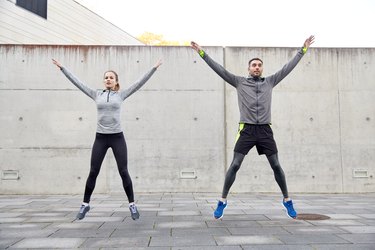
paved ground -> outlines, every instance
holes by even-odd
[[[295,207],[300,214],[317,214],[329,216],[331,219],[317,220],[289,219],[282,209],[279,195],[239,194],[230,196],[229,205],[222,220],[214,220],[212,214],[218,194],[196,193],[159,193],[155,194],[136,194],[141,217],[139,221],[132,221],[129,215],[128,205],[122,195],[93,195],[92,208],[83,221],[74,221],[82,196],[14,196],[0,195],[0,249],[51,249],[56,248],[73,249],[77,248],[96,249],[163,249],[222,249],[226,250],[243,249],[341,249],[375,249],[375,194],[335,194],[325,195],[301,194],[294,196]]]

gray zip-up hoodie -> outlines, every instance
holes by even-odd
[[[137,81],[127,89],[119,91],[107,90],[98,90],[92,89],[82,82],[72,74],[69,70],[62,66],[61,70],[70,81],[84,93],[96,102],[97,108],[97,132],[104,134],[110,134],[122,132],[121,121],[121,105],[124,100],[135,92],[142,87],[153,74],[156,70],[155,66],[145,74],[142,78]]]
[[[298,63],[304,54],[301,48],[293,59],[283,66],[283,68],[274,74],[264,78],[258,78],[238,76],[235,75],[226,70],[223,66],[217,63],[204,52],[200,54],[204,61],[222,78],[231,85],[236,88],[237,92],[240,115],[240,123],[257,124],[271,124],[271,111],[272,91],[275,86],[291,72]]]

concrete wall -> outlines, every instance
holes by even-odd
[[[138,40],[119,28],[73,0],[56,0],[48,1],[47,15],[47,19],[39,16],[23,8],[16,5],[16,0],[0,0],[0,44],[63,44],[68,45],[72,44],[77,45],[144,45]]]
[[[89,169],[90,153],[96,130],[96,110],[94,102],[74,87],[51,62],[51,58],[56,58],[89,85],[101,89],[103,72],[109,68],[119,72],[121,86],[125,88],[141,76],[161,57],[164,63],[142,89],[126,100],[122,107],[122,121],[128,147],[129,169],[136,192],[174,191],[185,192],[220,192],[226,170],[231,160],[239,115],[235,89],[223,81],[189,47],[101,46],[42,46],[0,45],[0,189],[2,194],[82,194]],[[288,77],[273,91],[273,130],[278,144],[280,161],[286,174],[290,192],[375,192],[375,186],[375,100],[375,49],[330,49],[312,48]],[[209,47],[205,50],[217,61],[235,74],[246,75],[248,59],[256,56],[264,59],[265,75],[271,74],[284,65],[296,52],[296,48],[234,48]],[[244,162],[232,188],[232,192],[279,192],[271,170],[264,156],[260,158],[253,149]],[[114,157],[109,149],[98,179],[95,193],[123,192]]]

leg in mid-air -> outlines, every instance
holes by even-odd
[[[234,154],[232,162],[226,174],[223,188],[221,200],[218,201],[217,207],[215,211],[214,212],[214,216],[217,220],[223,217],[224,211],[227,205],[227,199],[226,199],[230,189],[235,180],[237,171],[239,170],[245,156],[245,155],[242,154],[237,152],[234,152]]]
[[[127,156],[127,148],[125,139],[122,132],[113,136],[116,138],[113,139],[112,148],[116,161],[118,168],[119,173],[121,177],[124,190],[127,196],[129,203],[129,211],[130,209],[132,219],[135,220],[139,219],[139,213],[137,208],[134,202],[134,195],[132,181],[127,168],[128,161]]]
[[[236,139],[236,143],[234,148],[234,152],[233,159],[229,168],[226,174],[221,198],[218,202],[217,207],[214,212],[214,218],[219,219],[223,217],[224,210],[227,206],[227,196],[231,187],[236,179],[236,175],[241,166],[242,163],[246,155],[256,143],[256,140],[254,140],[254,127],[248,124],[240,123],[238,129]]]
[[[267,158],[274,173],[274,176],[277,183],[280,188],[283,195],[283,206],[285,207],[288,216],[294,219],[297,217],[297,213],[294,208],[292,200],[289,198],[287,186],[284,172],[279,162],[277,153],[271,155],[267,155]]]
[[[77,215],[77,219],[81,220],[85,217],[86,213],[90,210],[89,202],[92,194],[94,190],[96,183],[97,176],[99,175],[100,169],[105,156],[108,149],[108,147],[105,142],[105,135],[97,133],[94,144],[92,150],[91,157],[90,172],[88,177],[86,183],[83,202]]]

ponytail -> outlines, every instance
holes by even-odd
[[[120,84],[118,83],[117,82],[114,88],[115,91],[119,91],[120,87]]]

